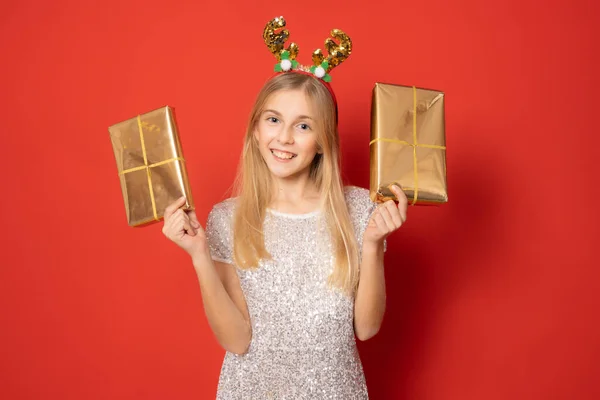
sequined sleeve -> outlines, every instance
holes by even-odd
[[[231,201],[226,201],[217,204],[213,207],[208,216],[206,226],[206,233],[211,255],[213,260],[225,263],[233,264],[233,247],[232,243],[233,237],[231,228],[233,212]]]
[[[345,190],[347,204],[361,250],[362,255],[362,249],[363,235],[372,216],[378,205],[370,199],[369,192],[367,189],[351,186],[347,186]],[[387,251],[387,240],[384,240],[384,252]]]

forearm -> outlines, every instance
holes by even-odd
[[[386,304],[385,281],[383,262],[384,253],[383,250],[383,243],[377,244],[364,244],[360,269],[360,274],[359,283],[355,299],[354,314],[354,326],[357,337],[361,340],[366,340],[374,336],[379,331],[383,318]]]
[[[213,262],[209,255],[203,255],[193,258],[194,267],[196,271],[200,286],[204,308],[209,324],[221,346],[226,350],[237,354],[241,354],[247,351],[251,338],[251,328],[250,323],[244,316],[232,299],[226,290]]]

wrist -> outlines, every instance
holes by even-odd
[[[384,240],[383,238],[380,240],[375,241],[365,240],[363,243],[363,254],[378,254],[378,253],[383,251],[384,244]]]
[[[201,251],[197,251],[197,252],[190,254],[194,268],[198,271],[200,269],[204,268],[212,263],[212,259],[210,253],[208,252]]]

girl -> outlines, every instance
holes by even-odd
[[[390,201],[378,206],[372,202],[366,189],[343,186],[340,176],[336,104],[332,93],[320,78],[306,72],[292,70],[275,75],[263,86],[253,107],[245,138],[236,196],[212,207],[204,232],[194,212],[185,212],[180,208],[186,203],[183,197],[165,210],[163,233],[190,255],[198,277],[206,316],[215,336],[226,351],[218,386],[217,399],[367,399],[368,395],[362,366],[356,347],[355,336],[366,341],[379,331],[385,308],[385,290],[383,258],[386,237],[406,221],[406,197],[399,188],[393,187],[400,204]]]

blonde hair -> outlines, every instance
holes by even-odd
[[[250,116],[234,190],[237,197],[236,209],[233,222],[234,238],[233,259],[240,269],[251,269],[257,267],[260,259],[272,259],[265,247],[264,241],[263,222],[273,194],[273,183],[270,172],[260,152],[254,133],[256,126],[270,96],[281,90],[304,90],[307,96],[315,105],[318,137],[317,144],[322,153],[315,156],[310,168],[310,177],[322,195],[321,208],[324,212],[326,225],[330,234],[335,260],[333,272],[329,278],[329,283],[349,294],[353,294],[358,284],[358,271],[359,265],[357,243],[345,199],[343,185],[340,172],[340,147],[337,126],[337,110],[330,94],[326,88],[312,76],[298,73],[284,73],[276,76],[268,81],[259,92]]]

